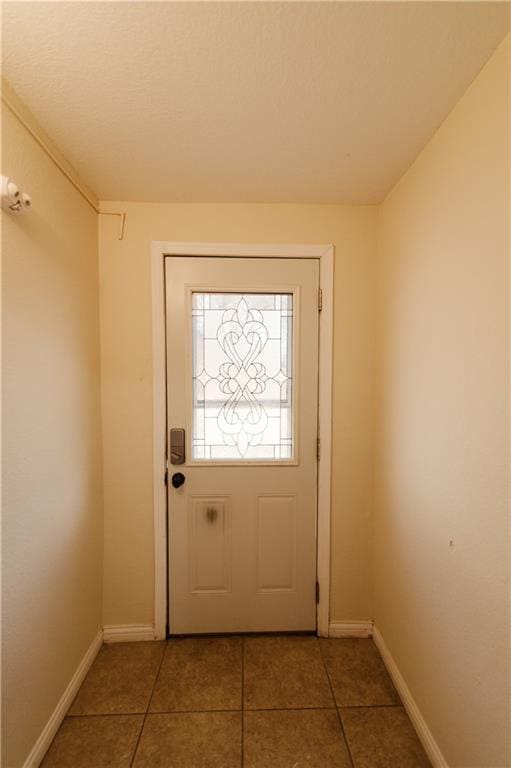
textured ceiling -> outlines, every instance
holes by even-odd
[[[444,119],[509,29],[509,3],[447,2],[282,2],[3,2],[3,73],[87,184],[104,200],[371,203],[380,202]]]

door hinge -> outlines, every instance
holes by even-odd
[[[316,597],[316,603],[319,604],[320,600],[320,586],[319,581],[316,581],[315,589]]]
[[[317,461],[320,461],[321,451],[321,441],[319,437],[318,436],[316,443],[316,455]]]
[[[323,307],[323,295],[322,290],[320,287],[318,290],[318,311],[321,312]]]

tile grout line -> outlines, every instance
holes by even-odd
[[[170,709],[154,710],[146,714],[167,714],[171,715],[184,714],[227,713],[253,712],[290,711],[332,711],[336,709],[342,710],[347,709],[360,709],[387,708],[392,709],[405,708],[402,703],[391,703],[387,704],[338,705],[328,706],[277,707],[236,708],[214,709]],[[80,714],[65,715],[67,719],[81,719],[99,717],[109,717],[113,718],[130,716],[145,715],[147,711],[142,711],[119,712],[111,713],[103,712]]]
[[[351,768],[355,768],[355,763],[346,734],[337,702],[335,696],[329,672],[322,649],[322,645],[318,639],[319,650],[329,685],[336,711],[342,735],[347,751],[349,760],[351,764]]]
[[[167,649],[167,645],[168,641],[166,639],[165,642],[164,648],[151,691],[142,723],[142,724],[135,747],[132,758],[129,764],[130,768],[134,765],[134,763],[145,725],[150,706],[152,700],[163,662]]]
[[[338,708],[335,704],[332,706],[325,706],[279,707],[234,708],[218,709],[170,709],[154,710],[146,713],[148,714],[163,714],[174,715],[181,714],[234,713],[249,712],[296,711],[332,711],[336,709],[377,708],[402,708],[401,704],[377,705],[343,705]],[[76,715],[65,715],[70,719],[81,719],[97,717],[109,717],[113,718],[131,716],[142,716],[146,714],[145,711],[139,711],[107,713],[102,712]]]
[[[361,709],[384,708],[404,708],[404,705],[401,703],[392,703],[388,704],[373,704],[351,705],[337,705],[337,709]]]

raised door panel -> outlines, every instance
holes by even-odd
[[[258,498],[257,511],[257,521],[258,553],[257,566],[258,574],[257,585],[258,591],[270,592],[295,590],[296,556],[296,498],[292,496],[263,496]]]
[[[225,497],[216,497],[196,496],[192,495],[189,500],[189,575],[190,593],[197,594],[227,593],[231,588],[231,517],[229,499]]]

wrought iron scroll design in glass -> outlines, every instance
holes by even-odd
[[[192,428],[192,460],[203,461],[288,461],[293,458],[294,446],[293,423],[293,293],[213,293],[192,292],[193,409]]]

